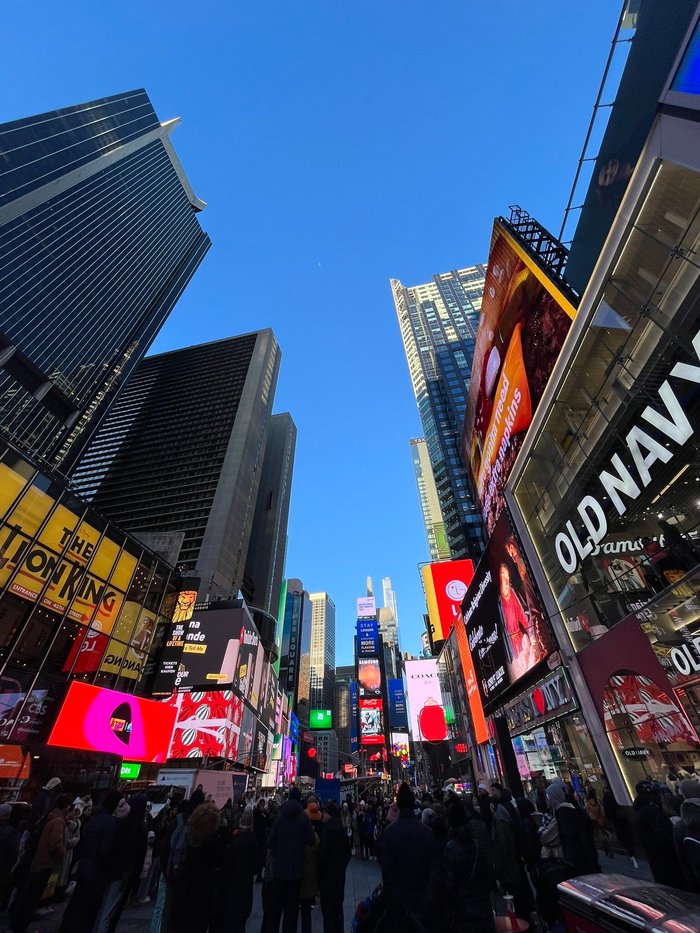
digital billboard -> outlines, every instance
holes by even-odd
[[[408,728],[408,722],[404,687],[402,679],[389,679],[387,683],[387,688],[389,708],[389,716],[390,726],[392,731],[398,731]]]
[[[360,745],[370,745],[385,744],[383,717],[383,704],[381,699],[364,699],[360,698],[359,703]]]
[[[358,620],[357,625],[357,653],[358,657],[377,657],[379,654],[379,633],[377,620],[372,619]]]
[[[376,617],[376,602],[374,597],[371,597],[361,597],[356,599],[357,615],[357,619],[370,618]]]
[[[174,759],[218,757],[237,759],[238,743],[244,704],[242,700],[230,690],[198,691],[173,694],[167,702],[176,710],[176,721],[168,756]]]
[[[400,733],[392,732],[390,736],[391,744],[391,754],[398,758],[405,760],[408,760],[409,756],[409,738],[407,733]]]
[[[28,751],[24,750],[18,745],[10,745],[0,744],[0,779],[7,780],[17,781],[30,779],[30,764],[32,760],[32,756]]]
[[[456,560],[425,565],[422,570],[430,627],[430,639],[433,646],[443,641],[448,637],[461,610],[461,603],[474,574],[474,563],[470,560]]]
[[[121,762],[119,778],[123,780],[138,780],[142,766],[141,763],[129,762]]]
[[[350,702],[351,706],[350,727],[350,752],[358,752],[358,694],[356,681],[352,681],[350,685]]]
[[[470,712],[470,716],[474,739],[477,745],[488,741],[488,732],[475,669],[468,641],[463,617],[461,613],[455,625],[455,636]]]
[[[554,643],[538,595],[505,511],[497,522],[462,604],[462,609],[468,642],[483,703],[492,699],[531,670],[554,650]]]
[[[332,729],[332,711],[328,709],[311,709],[309,715],[309,728],[312,729],[323,730]]]
[[[136,761],[161,762],[166,760],[176,718],[176,711],[169,705],[77,681],[72,681],[48,740],[48,745],[114,754]]]
[[[470,469],[488,533],[492,530],[503,508],[504,487],[576,312],[568,298],[543,272],[522,246],[497,220],[493,229],[487,272],[476,340],[462,440],[463,459]]]
[[[0,742],[11,741],[20,745],[44,741],[53,712],[54,707],[62,695],[63,687],[56,683],[45,689],[35,689],[28,691],[19,691],[20,683],[12,678],[0,677]]]
[[[439,742],[447,737],[447,729],[443,700],[438,674],[437,658],[405,661],[406,679],[412,737],[414,741]]]
[[[357,666],[358,672],[358,693],[360,698],[365,697],[381,697],[381,671],[379,659],[358,658]]]

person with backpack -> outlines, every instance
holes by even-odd
[[[634,828],[641,846],[646,855],[653,878],[657,883],[675,886],[682,885],[684,876],[674,843],[671,820],[663,811],[659,794],[650,781],[644,780],[636,785],[637,796],[633,802],[634,818]]]

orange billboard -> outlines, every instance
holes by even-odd
[[[461,612],[455,623],[455,634],[460,661],[462,668],[471,715],[474,738],[477,745],[488,741],[488,732],[473,661],[469,646],[463,618]]]

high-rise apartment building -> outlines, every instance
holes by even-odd
[[[450,559],[451,555],[445,525],[441,511],[440,502],[432,471],[432,467],[425,438],[415,438],[410,440],[411,456],[419,497],[430,558],[431,563]]]
[[[236,595],[242,584],[280,360],[279,347],[270,329],[148,357],[137,367],[81,458],[74,475],[77,490],[128,531],[156,549],[164,533],[174,539],[175,564],[201,577],[200,600]]]
[[[412,383],[422,424],[450,552],[453,558],[479,558],[483,548],[483,528],[480,512],[467,483],[467,471],[461,460],[460,447],[476,334],[485,278],[485,266],[479,265],[433,276],[431,283],[406,288],[399,280],[391,279],[392,291]]]
[[[0,429],[17,447],[67,471],[105,414],[118,389],[141,360],[210,246],[196,215],[205,205],[194,194],[169,139],[178,119],[161,124],[145,91],[137,90],[0,125]]]
[[[335,696],[333,726],[337,737],[338,747],[338,753],[341,765],[350,761],[351,749],[351,717],[352,713],[351,690],[351,685],[355,678],[355,665],[337,666],[335,672]]]
[[[272,415],[270,422],[243,580],[242,593],[249,607],[255,607],[273,615],[277,614],[283,577],[296,436],[296,427],[289,413]]]
[[[310,593],[312,612],[310,666],[310,708],[333,709],[335,698],[335,635],[336,607],[330,596],[326,592]]]

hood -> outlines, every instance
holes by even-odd
[[[303,812],[303,808],[299,800],[290,799],[284,803],[280,809],[280,815],[288,819],[295,819]]]
[[[700,823],[700,798],[687,798],[682,804],[680,810],[680,816],[683,821],[694,826]]]
[[[503,805],[505,804],[499,803],[495,811],[494,815],[494,819],[498,822],[504,822],[511,823],[511,813],[508,807]]]

